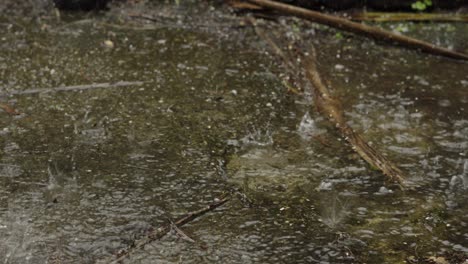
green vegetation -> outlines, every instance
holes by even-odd
[[[343,39],[344,38],[342,33],[341,32],[337,32],[335,35],[335,38],[338,39]]]
[[[432,6],[432,1],[430,0],[420,0],[422,1],[417,1],[412,4],[411,7],[413,10],[422,11],[426,10],[428,7]]]

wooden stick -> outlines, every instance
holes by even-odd
[[[120,81],[113,83],[96,83],[84,85],[62,86],[50,88],[36,88],[24,90],[15,90],[4,94],[0,94],[1,95],[24,95],[31,94],[48,93],[62,91],[75,91],[82,90],[95,89],[102,88],[100,89],[128,86],[141,86],[146,82],[138,81]]]
[[[367,144],[367,142],[346,123],[340,101],[332,96],[328,89],[323,83],[316,67],[316,55],[314,47],[312,45],[312,53],[306,58],[305,63],[306,76],[311,84],[313,88],[312,92],[317,106],[322,112],[340,131],[342,135],[351,145],[353,150],[357,152],[362,158],[372,166],[380,170],[393,181],[398,183],[401,188],[405,187],[403,181],[404,181],[403,172],[395,165],[376,150]],[[280,57],[281,57],[288,68],[297,69],[290,58],[286,56],[278,45],[264,32],[255,26],[255,20],[252,23],[256,29],[257,34],[268,43],[273,51]],[[295,71],[299,74],[299,69]]]
[[[419,40],[409,37],[397,34],[378,28],[358,23],[342,18],[298,7],[269,0],[245,0],[251,3],[261,6],[279,11],[315,22],[339,29],[348,31],[371,38],[378,40],[390,41],[403,46],[436,55],[443,56],[455,59],[466,60],[468,61],[468,54],[461,53],[444,48]]]
[[[174,222],[169,223],[151,232],[144,237],[140,239],[133,242],[128,248],[124,249],[118,251],[112,259],[103,262],[98,260],[96,263],[120,263],[126,258],[133,252],[138,249],[140,249],[154,241],[158,240],[167,234],[174,226],[179,228],[186,224],[207,213],[214,210],[229,201],[230,197],[226,197],[217,200],[201,209],[191,212],[190,212],[183,217]]]
[[[451,13],[401,13],[379,12],[361,12],[359,13],[352,13],[348,16],[351,20],[364,21],[387,22],[392,21],[427,21],[450,22],[468,22],[468,15],[463,14]]]
[[[403,172],[395,165],[393,163],[372,147],[368,145],[366,141],[346,123],[340,101],[331,95],[328,88],[324,85],[318,72],[316,65],[316,59],[315,50],[312,46],[312,50],[306,61],[306,74],[311,83],[314,88],[314,98],[317,105],[323,112],[323,113],[339,130],[343,136],[351,145],[354,151],[358,153],[361,157],[373,167],[380,170],[393,181],[399,184],[402,189],[404,186],[404,179]]]

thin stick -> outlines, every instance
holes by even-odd
[[[393,181],[398,183],[401,188],[403,188],[404,182],[403,172],[395,165],[376,150],[367,144],[367,142],[346,123],[341,105],[338,99],[332,97],[328,89],[323,83],[317,70],[316,65],[316,57],[315,50],[312,45],[312,51],[305,61],[306,75],[313,88],[314,97],[317,107],[322,110],[324,115],[338,128],[343,136],[351,145],[353,150],[357,152],[362,158],[372,166],[380,170]],[[296,68],[290,59],[284,54],[279,46],[266,34],[256,28],[257,34],[267,42],[275,53],[283,59],[285,64],[290,67]]]
[[[397,34],[378,28],[358,23],[342,18],[290,5],[268,0],[245,0],[251,3],[261,6],[279,11],[315,22],[351,32],[378,40],[390,41],[403,46],[436,55],[463,60],[468,60],[468,54],[461,53],[444,48],[419,40],[409,37]]]
[[[83,85],[66,86],[62,86],[50,88],[38,88],[23,90],[14,90],[9,92],[5,94],[0,94],[1,95],[23,95],[32,94],[47,93],[63,91],[76,91],[80,90],[99,89],[113,88],[117,87],[130,86],[141,86],[146,82],[138,81],[120,81],[113,83],[98,83]]]
[[[323,83],[316,67],[316,59],[315,50],[312,46],[312,50],[306,61],[306,74],[314,88],[314,98],[318,107],[324,112],[323,114],[337,127],[343,136],[351,145],[354,151],[355,151],[367,162],[372,166],[380,170],[393,181],[398,183],[403,189],[404,181],[403,172],[394,164],[371,146],[356,132],[346,123],[340,101],[333,97],[331,95],[327,87]]]
[[[222,205],[231,199],[227,196],[208,205],[203,208],[196,211],[190,212],[183,217],[174,222],[169,223],[153,231],[142,238],[133,242],[128,248],[121,250],[115,254],[115,258],[104,262],[105,263],[118,263],[122,261],[126,258],[133,252],[138,249],[140,249],[154,241],[158,240],[167,234],[174,226],[179,228],[186,224],[207,213],[214,210]],[[103,263],[98,261],[97,263]]]
[[[359,13],[352,13],[349,15],[351,20],[364,21],[387,22],[392,21],[427,21],[450,22],[468,22],[468,15],[455,13],[401,13],[379,12],[363,12]]]
[[[285,66],[286,72],[287,70],[289,80],[286,78],[283,79],[283,83],[286,87],[289,93],[290,92],[298,94],[299,92],[297,89],[293,87],[295,85],[300,87],[304,87],[303,78],[300,78],[301,69],[294,62],[291,57],[284,53],[282,49],[276,44],[274,40],[267,35],[265,31],[260,28],[257,24],[255,18],[249,16],[248,20],[254,28],[256,34],[269,44],[274,53],[282,59]]]

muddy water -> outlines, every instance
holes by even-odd
[[[92,263],[124,247],[152,226],[158,226],[209,203],[222,194],[237,188],[244,199],[236,198],[217,212],[208,215],[183,228],[184,232],[196,242],[190,243],[172,233],[148,247],[133,254],[129,263],[398,263],[409,257],[468,252],[468,208],[466,203],[468,186],[468,91],[467,64],[387,46],[380,46],[357,37],[336,35],[334,31],[319,28],[310,33],[317,45],[321,71],[341,98],[351,126],[364,133],[364,137],[398,164],[407,174],[412,190],[403,192],[359,159],[303,96],[290,95],[276,75],[281,70],[263,49],[265,45],[248,28],[215,30],[204,27],[199,20],[190,25],[183,19],[192,11],[170,5],[159,8],[171,14],[171,23],[128,24],[115,19],[116,11],[106,16],[85,14],[69,16],[62,14],[60,22],[52,15],[33,20],[17,15],[1,16],[0,86],[2,103],[12,106],[20,115],[1,112],[0,217],[0,260],[6,263],[49,263],[57,259],[64,263]],[[455,25],[452,29],[407,24],[408,33],[427,38],[444,33],[443,44],[467,51],[467,26]],[[55,91],[49,88],[84,85],[89,89]],[[228,18],[220,16],[216,21],[225,27]],[[123,86],[110,85],[122,81],[129,82]],[[86,86],[94,83],[103,84],[100,88]]]

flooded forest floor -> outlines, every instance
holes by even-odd
[[[256,26],[278,42],[295,63],[314,45],[317,52],[317,67],[326,83],[341,102],[348,125],[361,133],[365,140],[399,166],[411,188],[402,190],[361,159],[315,106],[309,87],[298,72],[291,71],[258,33],[245,13],[237,13],[221,3],[205,1],[145,2],[116,6],[105,12],[75,13],[58,12],[45,3],[7,1],[0,5],[0,249],[0,263],[91,263],[108,258],[152,230],[206,205],[227,194],[233,196],[228,203],[135,252],[125,261],[132,263],[426,263],[431,262],[466,263],[468,245],[468,63],[408,50],[294,18],[277,16],[255,19]],[[468,52],[468,23],[434,23],[388,22],[374,25],[459,51]]]

